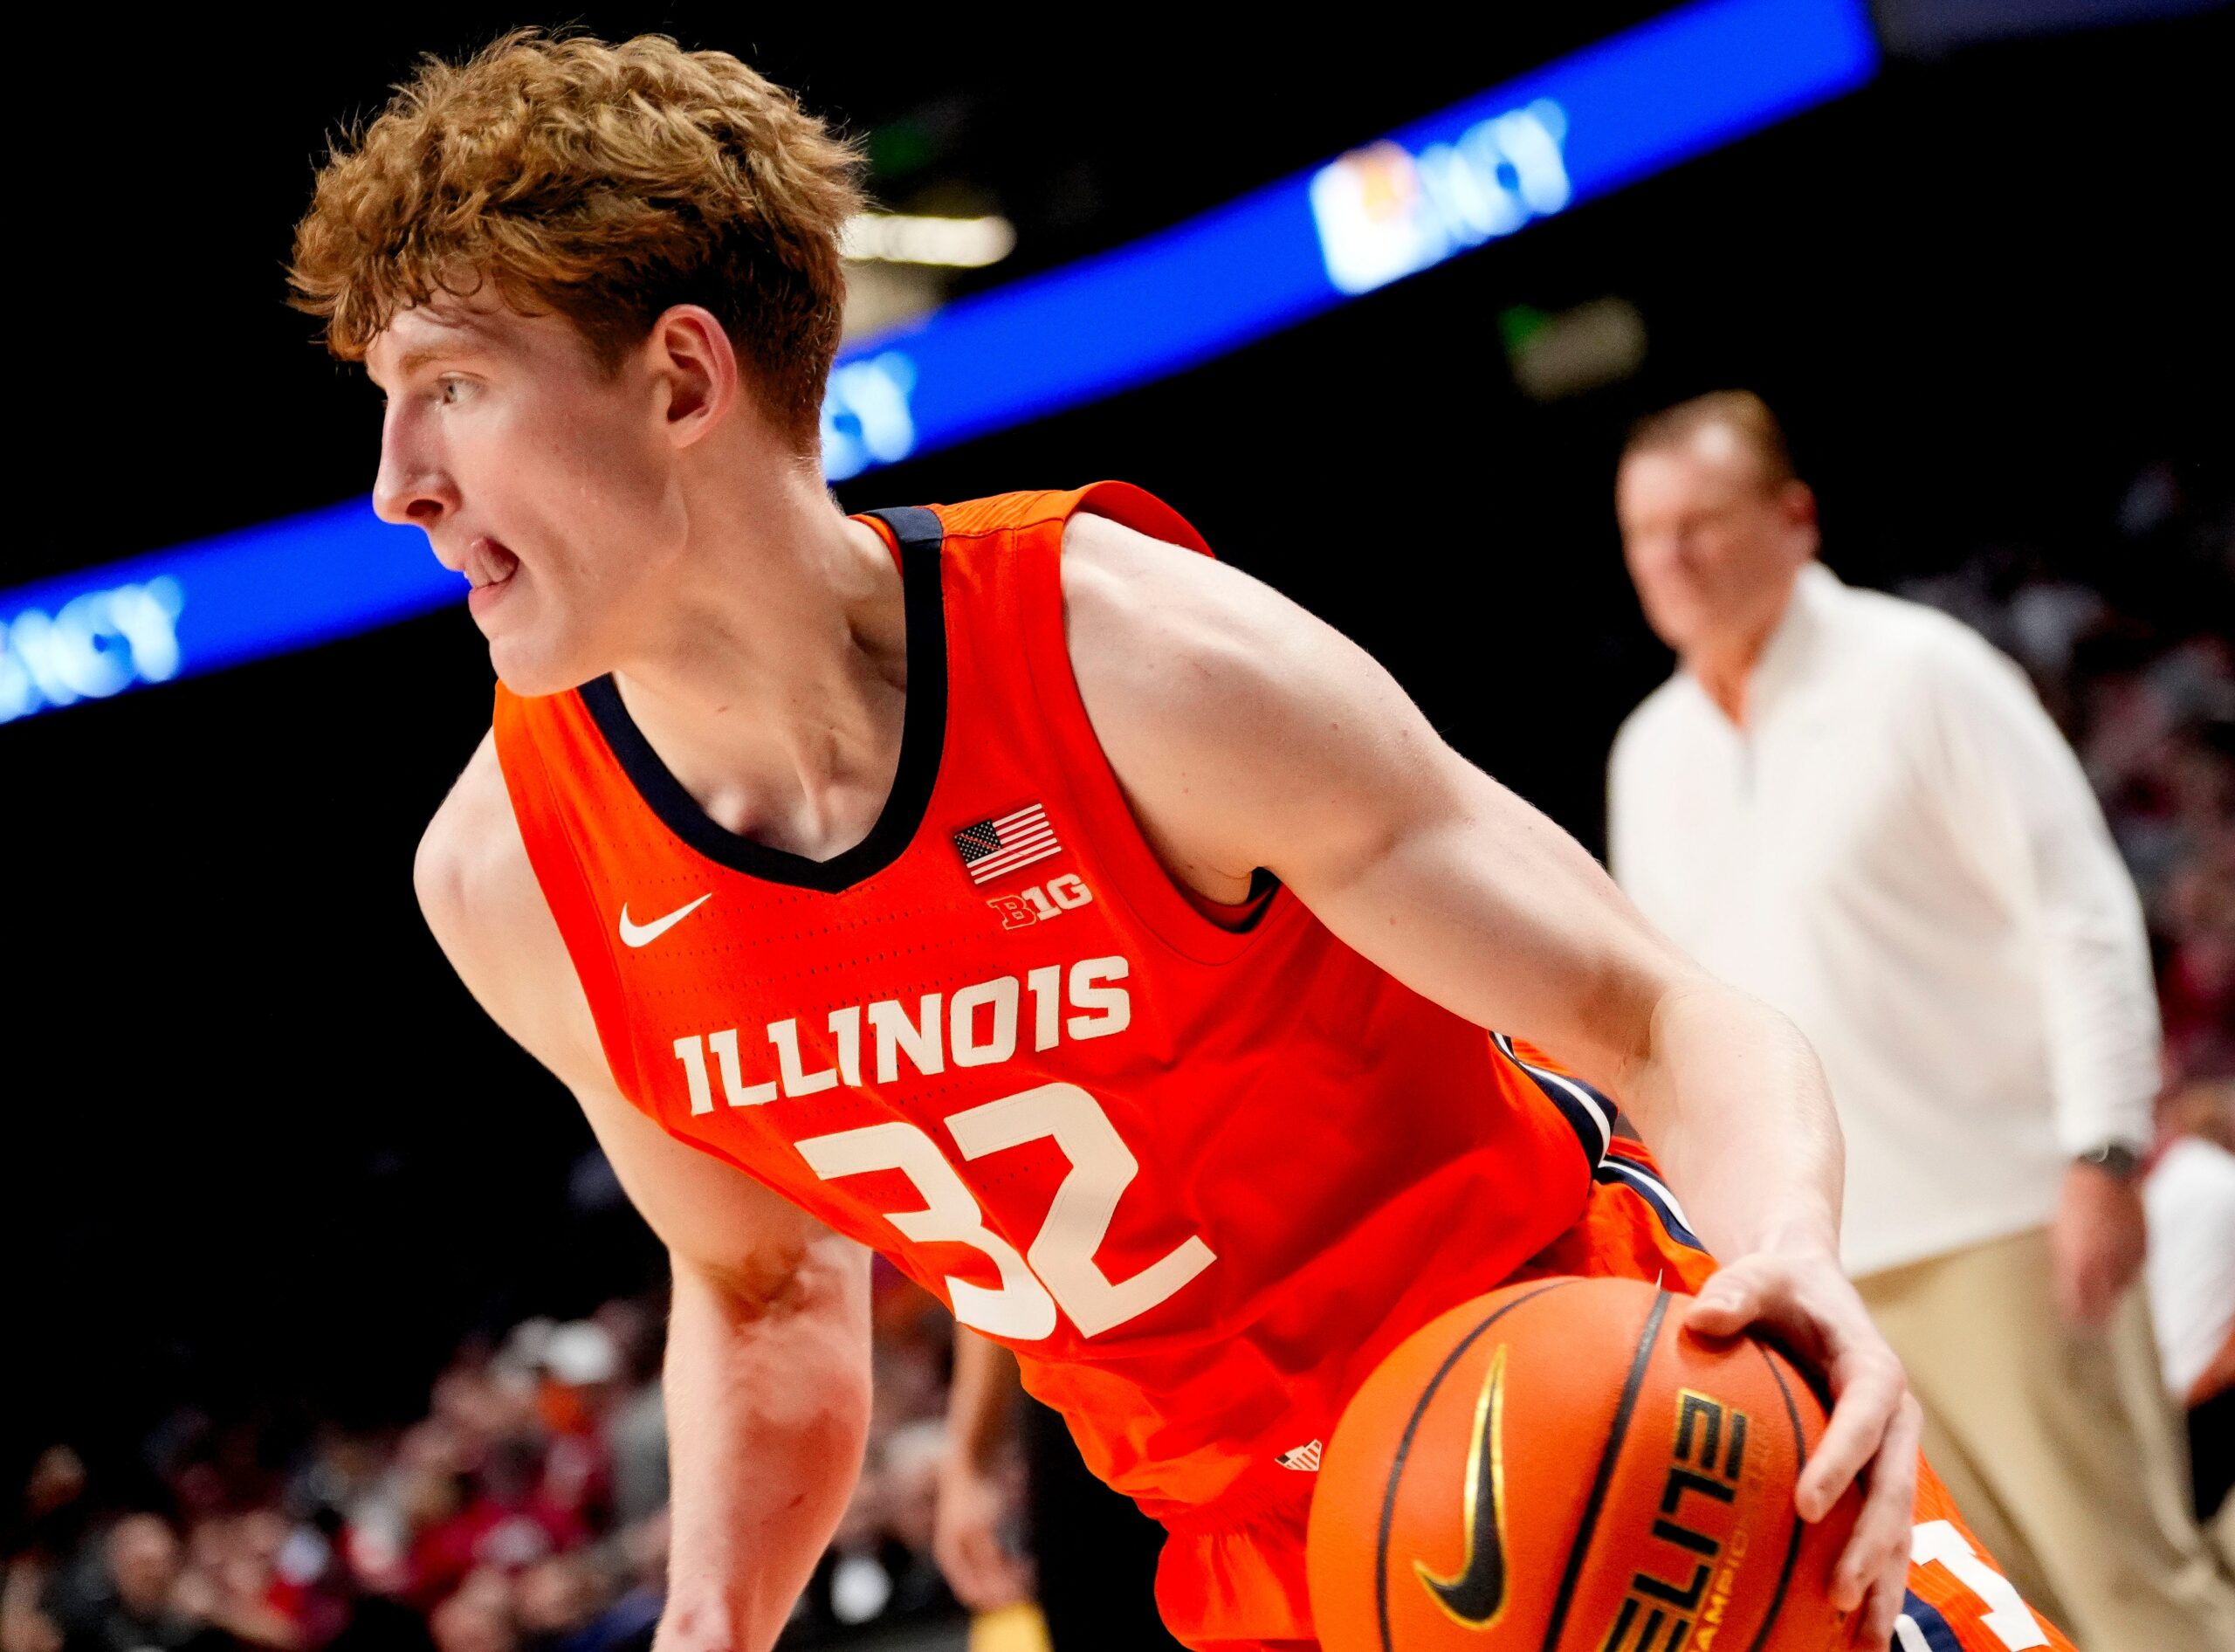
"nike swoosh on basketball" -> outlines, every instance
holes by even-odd
[[[1439,1576],[1419,1559],[1413,1564],[1420,1581],[1447,1614],[1467,1629],[1485,1629],[1496,1621],[1505,1604],[1507,1577],[1503,1529],[1502,1422],[1506,1346],[1501,1344],[1493,1356],[1476,1403],[1466,1470],[1464,1520],[1467,1560],[1461,1573],[1449,1578]]]
[[[659,918],[641,925],[631,922],[625,902],[619,917],[619,934],[624,944],[633,948],[644,946],[658,938],[682,920],[711,898],[711,891],[684,905]]]

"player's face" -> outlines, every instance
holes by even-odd
[[[1798,482],[1776,486],[1766,484],[1755,455],[1733,432],[1710,426],[1681,446],[1638,451],[1624,460],[1617,478],[1617,511],[1627,565],[1649,625],[1680,655],[1712,650],[1737,640],[1758,638],[1782,610],[1794,574],[1815,550],[1813,496]]]
[[[664,436],[657,389],[634,354],[609,373],[573,325],[556,316],[524,316],[494,303],[443,300],[402,312],[373,343],[365,365],[387,397],[375,504],[383,519],[424,528],[437,558],[471,582],[470,605],[501,680],[521,694],[557,692],[613,669],[643,606],[681,545],[686,517],[677,486],[673,447]]]

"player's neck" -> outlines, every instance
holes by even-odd
[[[786,467],[760,487],[693,501],[694,540],[615,679],[629,713],[668,767],[711,817],[728,829],[812,858],[828,858],[864,836],[880,813],[897,772],[909,667],[901,582],[888,548],[874,530],[839,515],[813,472]]]

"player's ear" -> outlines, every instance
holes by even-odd
[[[739,360],[726,330],[711,312],[698,305],[674,306],[656,318],[647,341],[648,364],[664,393],[663,416],[670,439],[678,447],[693,444],[722,422],[734,405],[740,392]]]

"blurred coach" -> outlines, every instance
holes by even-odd
[[[1612,870],[1647,914],[1710,968],[1789,1014],[1821,1055],[1847,1140],[1845,1258],[1928,1411],[1927,1452],[2012,1580],[2089,1647],[2177,1652],[2235,1647],[2235,1593],[2188,1517],[2181,1442],[2159,1383],[2140,1270],[2145,1228],[2135,1173],[2149,1137],[2159,1035],[2142,912],[2079,766],[2014,666],[1958,623],[1919,605],[1848,588],[1819,565],[1814,496],[1795,475],[1774,415],[1753,395],[1729,391],[1678,405],[1638,426],[1618,470],[1617,507],[1626,561],[1647,619],[1681,666],[1628,718],[1613,747],[1609,792]]]

